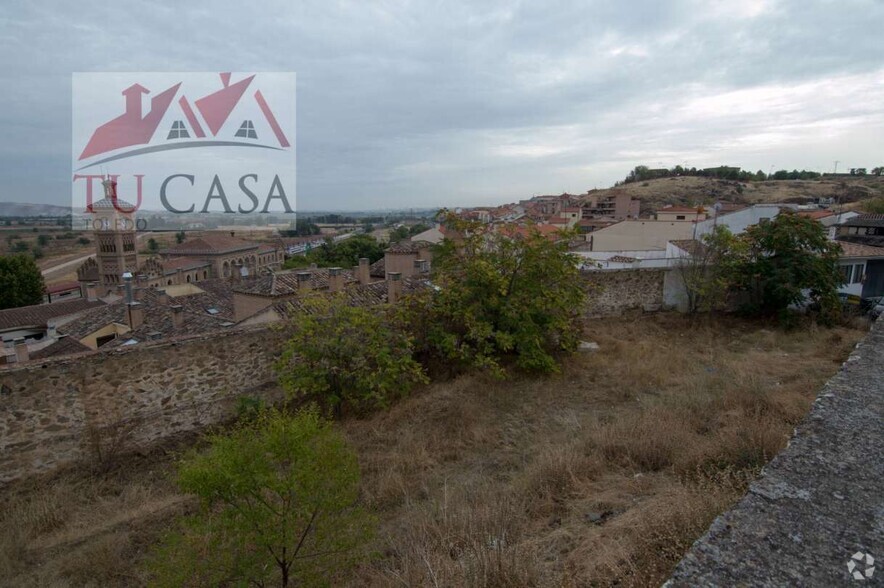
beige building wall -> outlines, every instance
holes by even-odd
[[[672,240],[689,239],[693,237],[695,223],[687,221],[627,220],[595,231],[586,235],[591,251],[622,251],[665,250],[668,242]]]

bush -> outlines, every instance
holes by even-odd
[[[147,564],[156,586],[283,585],[327,584],[331,576],[362,558],[362,548],[373,535],[374,519],[358,506],[359,474],[356,456],[339,434],[312,409],[291,416],[273,410],[262,413],[256,420],[241,425],[230,434],[209,437],[210,448],[203,453],[192,451],[179,464],[178,482],[182,490],[201,499],[200,513],[181,520],[180,529],[168,535]]]
[[[420,365],[412,357],[413,348],[411,338],[393,325],[384,309],[350,306],[343,294],[333,297],[316,296],[303,301],[303,310],[294,317],[287,327],[291,334],[276,365],[281,385],[295,398],[316,400],[339,414],[345,409],[360,412],[387,406],[396,398],[407,394],[414,385],[428,381]]]
[[[434,256],[433,288],[405,302],[403,310],[418,342],[418,349],[423,355],[465,366],[486,368],[502,376],[501,359],[512,357],[519,368],[537,372],[553,372],[558,370],[556,352],[574,350],[579,340],[585,293],[576,258],[568,252],[568,234],[553,241],[534,229],[524,233],[506,230],[496,231],[485,225],[462,221],[450,215],[446,221],[449,229],[464,237],[456,242],[447,238]]]

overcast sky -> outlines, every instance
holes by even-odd
[[[674,166],[738,165],[752,169],[804,168],[830,172],[837,159],[839,168],[884,165],[884,0],[571,1],[343,1],[219,2],[175,1],[53,2],[2,0],[0,12],[0,200],[67,204],[70,198],[71,73],[79,71],[295,71],[298,77],[298,208],[355,209],[503,203],[541,193],[577,192],[610,185],[635,165]]]

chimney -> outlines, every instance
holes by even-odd
[[[14,348],[15,352],[16,362],[20,363],[25,362],[29,360],[29,350],[26,342],[24,338],[18,338],[14,340]]]
[[[58,336],[57,329],[57,325],[52,320],[47,323],[47,330],[46,334],[47,338],[52,339],[56,339]]]
[[[142,287],[137,287],[133,288],[133,297],[134,301],[139,302],[143,300],[144,290]]]
[[[140,327],[144,321],[144,306],[140,303],[135,301],[127,303],[127,321],[130,329],[134,330]]]
[[[402,289],[402,276],[401,272],[391,272],[387,274],[388,294],[388,303],[393,304],[397,303],[401,295]]]
[[[169,298],[170,298],[165,289],[156,289],[157,299],[157,303],[164,305],[169,303]]]
[[[299,290],[310,290],[312,286],[311,285],[311,279],[312,275],[311,272],[299,272],[296,274],[297,280],[297,285]]]
[[[357,276],[360,284],[368,284],[370,281],[370,263],[368,258],[359,258],[359,264],[357,270]]]
[[[89,282],[85,287],[85,296],[88,301],[98,301],[98,285],[94,282]]]
[[[172,320],[174,328],[180,328],[184,322],[183,305],[171,305],[170,308],[172,312]]]
[[[329,268],[329,292],[337,292],[342,290],[344,282],[344,277],[342,273],[342,268],[338,267]]]
[[[128,305],[134,302],[133,292],[132,285],[132,274],[127,271],[122,276],[124,282],[123,286],[125,293],[125,300]]]

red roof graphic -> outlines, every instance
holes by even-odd
[[[151,111],[144,117],[142,111],[142,95],[151,91],[137,83],[121,92],[125,98],[125,113],[97,128],[79,157],[81,160],[116,149],[149,143],[181,86],[179,82],[151,99]],[[223,87],[219,90],[193,102],[214,137],[218,134],[254,79],[255,74],[230,85],[231,73],[219,73]],[[255,90],[254,98],[281,147],[289,147],[290,143],[260,90]],[[187,97],[183,95],[177,102],[197,138],[204,138],[206,135]]]
[[[96,129],[79,158],[81,160],[105,152],[125,147],[148,143],[181,85],[180,82],[151,99],[151,110],[146,116],[142,117],[141,95],[150,91],[138,84],[134,84],[121,93],[126,99],[126,110],[124,114],[104,124]]]

